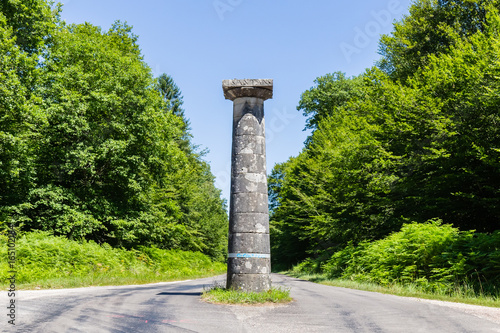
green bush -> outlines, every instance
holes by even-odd
[[[437,220],[429,223],[421,224],[416,223],[404,225],[400,232],[394,233],[383,239],[367,245],[362,249],[353,253],[357,256],[347,268],[344,274],[354,275],[360,280],[372,281],[383,285],[395,282],[405,283],[419,281],[427,281],[431,279],[434,273],[434,269],[440,266],[441,260],[440,254],[451,247],[458,237],[459,231],[449,225],[441,225]]]
[[[295,266],[294,265],[293,270],[301,273],[310,274],[320,273],[321,271],[321,262],[317,260],[311,258],[307,258],[307,259],[301,262]]]
[[[322,271],[326,272],[329,278],[337,278],[341,277],[350,265],[354,257],[356,252],[361,250],[366,243],[362,243],[357,247],[353,246],[351,242],[347,247],[333,254],[331,258],[322,266]]]
[[[457,290],[457,288],[482,294],[497,295],[500,282],[500,231],[490,234],[474,233],[473,231],[461,232],[449,225],[442,225],[439,220],[432,220],[422,224],[414,223],[404,225],[400,231],[392,234],[383,239],[369,243],[362,243],[357,246],[350,245],[334,254],[328,261],[321,266],[321,270],[330,278],[337,278],[348,279],[363,282],[372,282],[382,285],[401,284],[406,285],[413,284],[428,292],[438,292],[449,293]],[[311,261],[305,261],[296,268],[303,271],[311,265]]]
[[[198,252],[190,252],[178,250],[167,250],[143,247],[138,250],[129,250],[113,248],[107,244],[100,245],[92,241],[84,241],[78,242],[58,236],[53,236],[46,232],[30,232],[18,236],[16,243],[16,268],[17,272],[16,281],[18,285],[47,287],[60,286],[62,280],[83,279],[83,284],[93,284],[95,280],[105,284],[111,284],[115,281],[148,282],[211,275],[223,272],[225,268],[225,264],[212,262],[208,256]],[[1,260],[0,271],[0,284],[5,283],[9,268],[6,260]],[[0,256],[5,259],[7,255],[7,237],[0,237]]]
[[[457,276],[468,281],[485,292],[498,292],[500,285],[500,230],[490,234],[468,232],[463,234],[460,241],[454,244],[452,253],[443,253],[443,260],[452,263]]]

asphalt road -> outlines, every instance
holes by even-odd
[[[211,278],[188,281],[137,286],[103,287],[56,290],[22,291],[18,294],[15,330],[8,324],[5,314],[1,316],[0,328],[4,332],[191,332],[260,332],[416,332],[489,332],[500,332],[500,324],[451,308],[413,299],[326,286],[273,274],[273,284],[291,288],[291,294],[295,301],[287,305],[254,307],[246,306],[232,306],[208,304],[200,301],[200,294],[204,286],[211,286],[216,279]],[[2,291],[1,305],[9,301]],[[218,277],[217,281],[222,282],[224,277]]]

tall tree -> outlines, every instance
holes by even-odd
[[[36,152],[33,143],[40,139],[38,129],[44,124],[45,116],[41,107],[40,84],[41,72],[39,64],[41,56],[45,49],[46,37],[54,32],[57,19],[57,11],[52,11],[50,5],[43,1],[6,1],[0,2],[0,164],[0,221],[14,220],[19,222],[24,219],[18,214],[21,206],[25,200],[34,178],[34,156]]]
[[[61,4],[53,7],[54,1],[36,0],[2,0],[0,3],[0,11],[5,17],[6,24],[12,28],[12,32],[15,37],[15,44],[23,51],[29,54],[39,53],[44,46],[50,45],[55,30],[59,19],[59,14],[61,10]]]
[[[297,258],[308,253],[318,253],[354,242],[379,238],[399,228],[405,221],[423,222],[432,218],[439,218],[464,230],[473,229],[483,232],[491,232],[500,229],[500,126],[497,75],[499,70],[500,16],[496,7],[485,1],[423,1],[415,2],[411,15],[396,26],[396,31],[412,38],[424,38],[429,44],[427,51],[412,53],[412,47],[395,48],[381,61],[394,66],[367,70],[356,84],[344,82],[342,86],[355,86],[358,93],[338,103],[339,83],[327,85],[318,80],[316,86],[304,94],[300,104],[314,116],[321,114],[315,130],[302,153],[276,169],[269,180],[272,203],[272,224],[278,238],[274,253],[286,260],[284,240],[291,235],[302,243]],[[423,26],[432,35],[432,28],[415,24],[426,17],[423,12],[432,19],[433,15],[448,15],[439,27],[446,32],[446,42],[434,37],[426,39],[420,33]],[[484,13],[479,24],[475,17],[467,17],[466,7]],[[395,33],[386,45],[406,45],[403,38]]]
[[[314,81],[315,86],[303,93],[300,100],[297,110],[302,111],[305,117],[309,117],[306,122],[306,128],[311,129],[316,129],[321,120],[333,115],[336,109],[343,106],[350,101],[359,99],[362,95],[362,76],[350,78],[346,77],[344,73],[340,72],[336,72],[318,78]]]
[[[186,118],[184,110],[182,107],[183,99],[181,91],[174,81],[172,77],[165,73],[162,73],[157,79],[156,86],[162,97],[165,104],[166,111],[172,113],[181,119],[183,124],[182,130],[184,134],[178,141],[178,142],[182,149],[189,153],[197,147],[192,147],[191,141],[192,137],[190,133],[190,127],[189,120]]]
[[[184,110],[182,109],[183,99],[181,92],[179,88],[175,83],[172,77],[165,73],[162,73],[158,78],[158,88],[166,104],[168,109],[174,114],[183,118],[184,118]]]
[[[400,21],[394,24],[394,31],[390,34],[381,36],[379,49],[382,56],[378,66],[394,79],[405,80],[416,72],[417,68],[423,68],[428,64],[429,56],[441,53],[446,53],[450,46],[454,45],[457,40],[457,34],[461,38],[467,38],[475,33],[484,31],[486,26],[486,14],[490,5],[499,8],[499,2],[495,0],[420,0],[414,2],[410,8],[410,14]]]
[[[141,55],[137,37],[126,23],[115,22],[107,32],[90,24],[67,25],[58,19],[59,7],[53,9],[52,2],[40,0],[8,0],[0,2],[0,149],[0,221],[18,221],[23,231],[42,229],[72,238],[85,238],[125,247],[151,246],[201,251],[223,261],[227,240],[227,220],[226,205],[214,183],[214,178],[202,155],[192,143],[188,122],[184,115],[181,92],[171,77],[165,74],[156,81]]]

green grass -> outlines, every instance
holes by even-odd
[[[49,278],[41,278],[28,282],[16,283],[16,288],[22,290],[54,289],[75,288],[94,286],[138,285],[143,284],[184,280],[208,277],[225,273],[226,271],[226,265],[221,266],[206,270],[194,268],[189,272],[149,272],[138,274],[130,272],[125,273],[112,271],[108,273],[95,273],[84,275]],[[7,289],[8,285],[2,282],[0,288]],[[213,265],[218,266],[218,264]]]
[[[193,252],[152,248],[142,248],[135,250],[129,250],[113,248],[106,244],[100,245],[93,242],[69,240],[63,237],[57,237],[40,232],[32,232],[20,236],[16,241],[16,289],[43,289],[70,288],[94,286],[140,284],[206,277],[221,274],[226,271],[226,265],[219,262],[214,262],[207,256],[198,252]],[[5,289],[8,285],[9,269],[7,261],[7,246],[4,238],[0,238],[0,288]]]
[[[328,279],[325,274],[317,274],[303,273],[295,271],[288,271],[280,273],[294,277],[313,282],[331,286],[368,291],[407,297],[413,297],[425,299],[453,302],[492,307],[500,307],[500,299],[496,297],[482,295],[478,295],[472,288],[466,285],[457,286],[453,293],[441,293],[437,292],[431,293],[422,290],[422,288],[414,284],[403,285],[399,284],[392,284],[387,286],[383,286],[375,283],[361,282],[343,279]]]
[[[221,304],[231,304],[254,305],[260,304],[283,303],[287,303],[292,301],[289,289],[281,288],[271,288],[270,290],[258,293],[259,292],[248,292],[226,289],[218,285],[216,285],[204,291],[202,295],[202,300],[210,303]]]

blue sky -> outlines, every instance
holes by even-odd
[[[90,22],[107,30],[115,20],[125,21],[134,27],[133,32],[139,36],[139,42],[144,58],[156,76],[162,73],[170,74],[183,92],[185,112],[190,121],[195,144],[210,151],[205,158],[209,163],[224,197],[229,200],[230,183],[231,135],[232,102],[224,99],[221,85],[223,79],[274,78],[274,98],[265,102],[267,146],[267,169],[269,174],[273,166],[299,153],[309,132],[304,131],[305,117],[295,109],[302,93],[314,85],[314,78],[340,70],[350,76],[360,74],[381,57],[377,54],[379,35],[392,32],[392,23],[406,15],[412,0],[360,0],[356,1],[312,0],[179,0],[66,0],[63,7],[62,18],[68,23]]]

